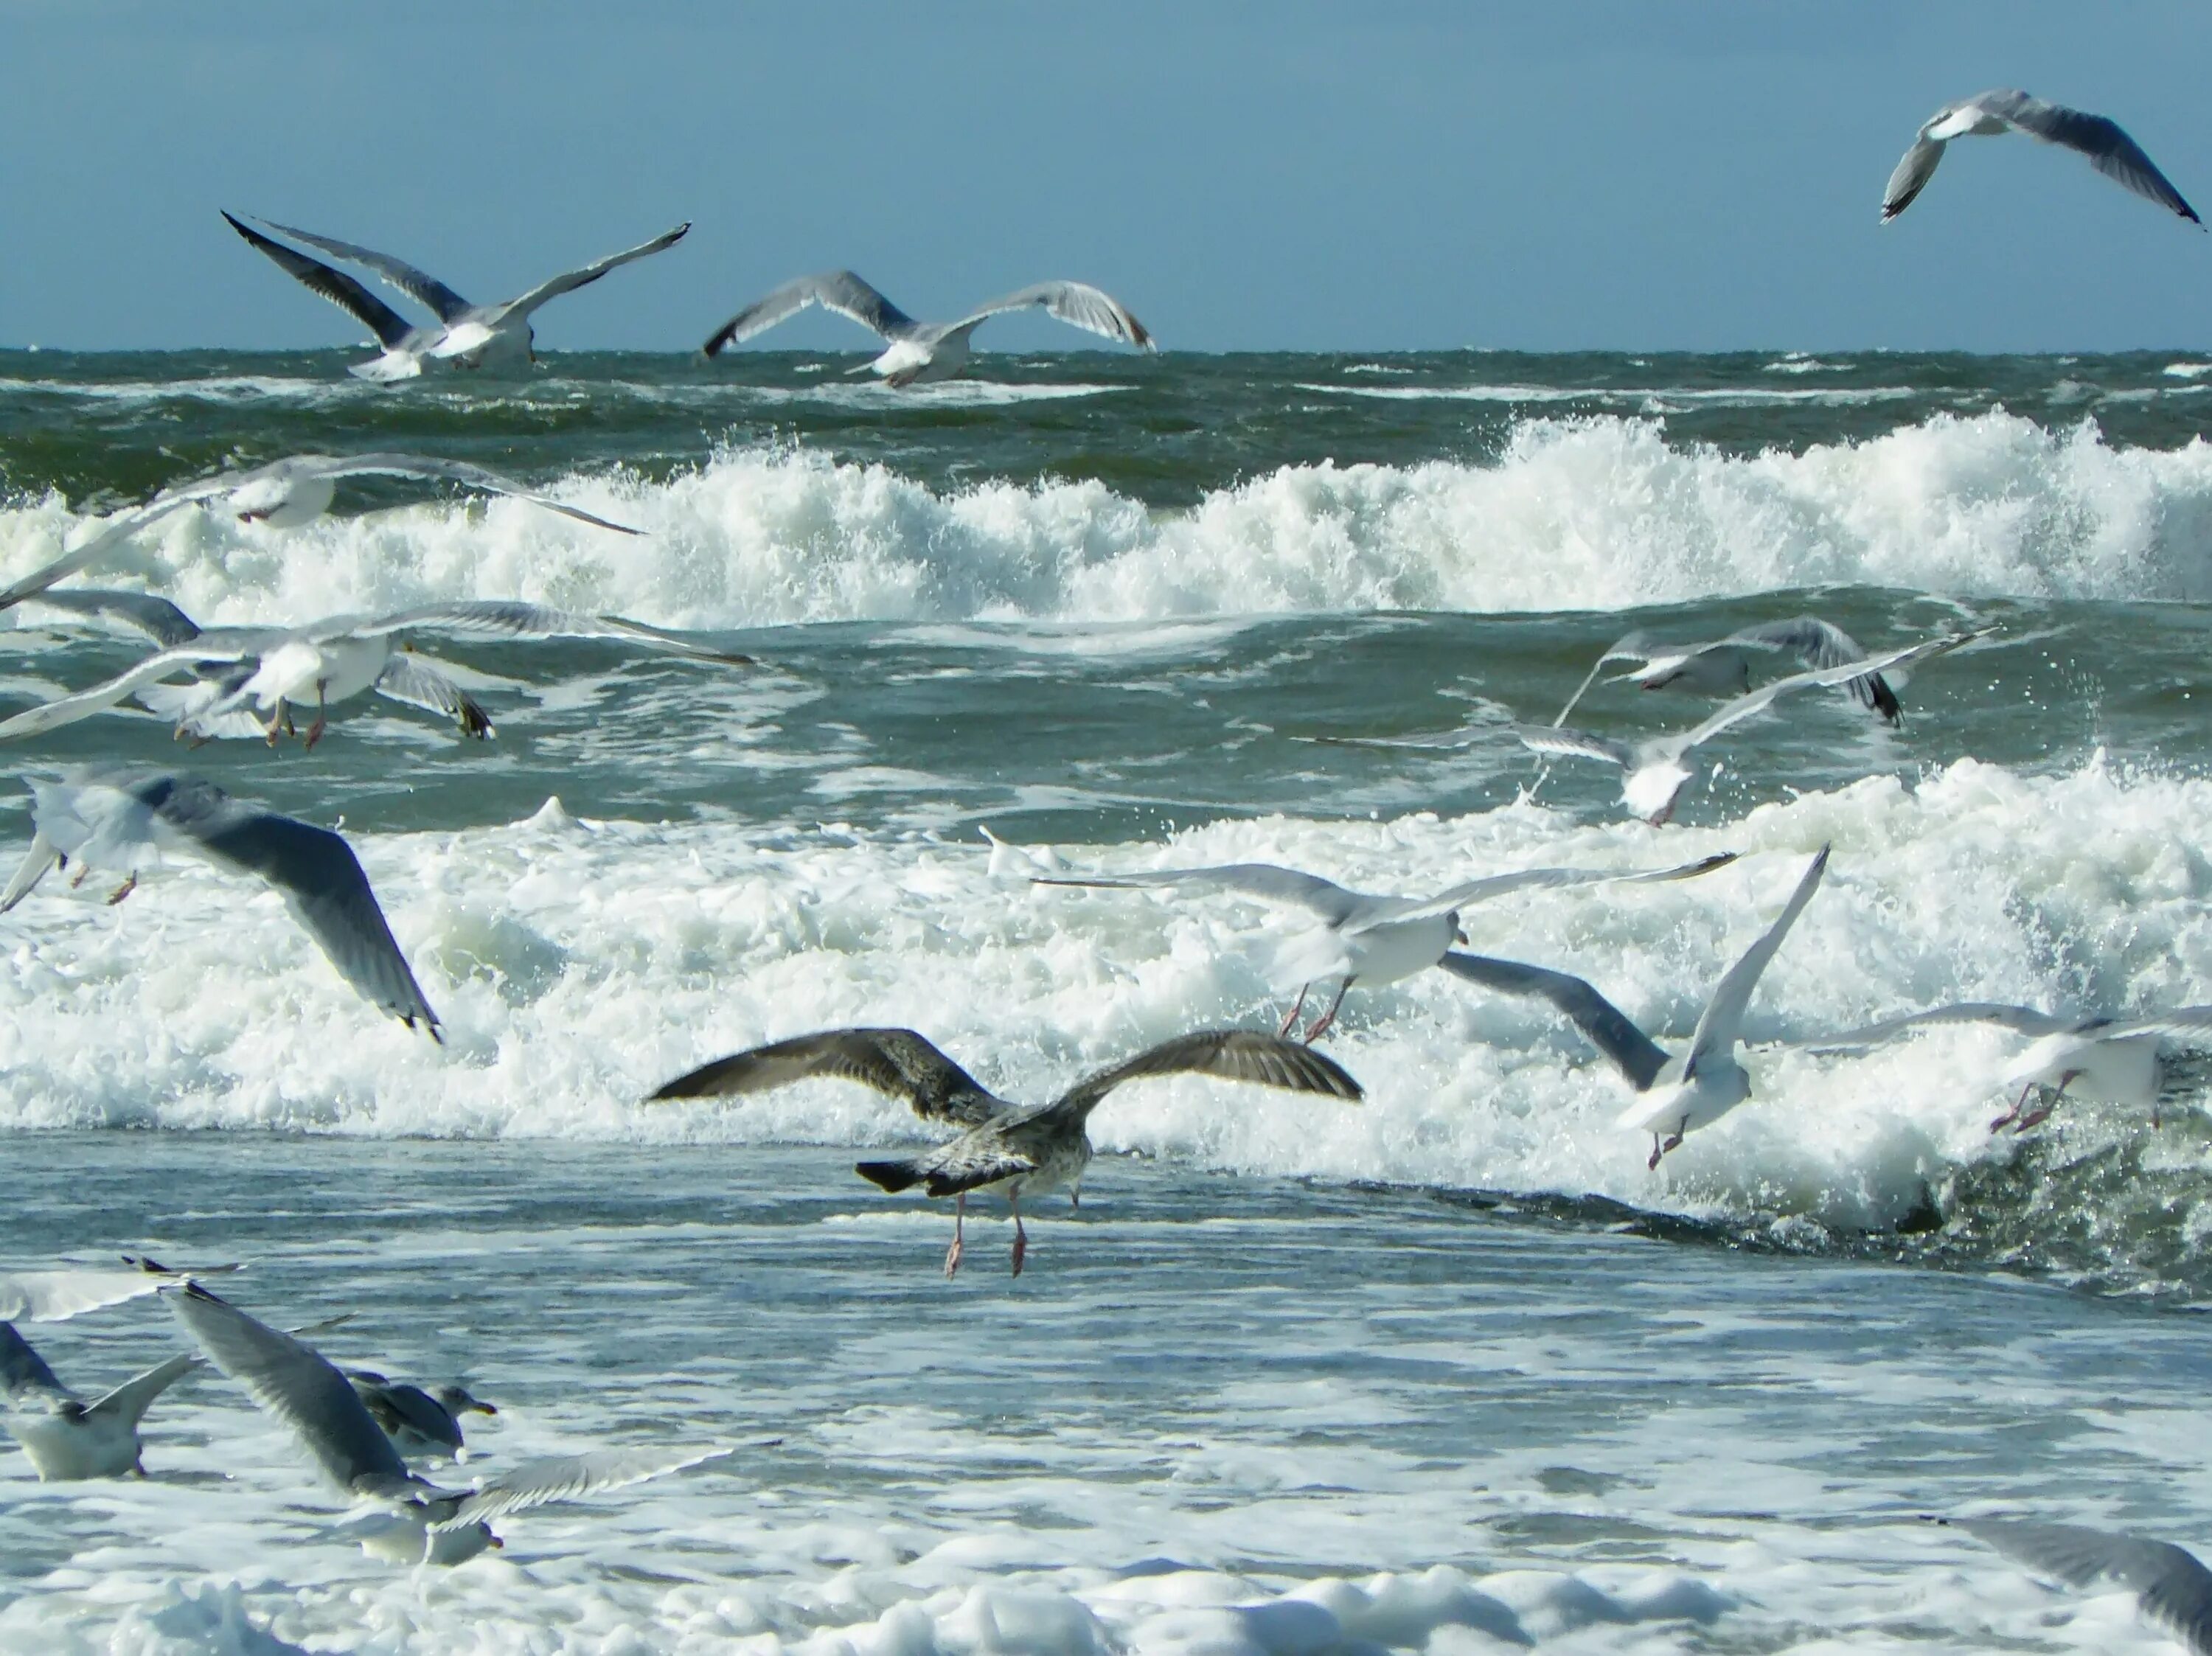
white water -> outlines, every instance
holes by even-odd
[[[164,521],[100,579],[158,587],[204,622],[293,619],[454,597],[525,597],[699,628],[854,619],[1133,621],[1267,611],[1608,609],[1830,584],[1871,584],[1952,595],[2141,600],[2212,598],[2212,448],[2200,440],[2174,452],[2113,448],[2087,423],[2060,434],[1999,412],[1930,420],[1868,441],[1740,458],[1670,444],[1660,423],[1613,416],[1523,422],[1496,464],[1285,466],[1208,495],[1190,511],[1157,512],[1097,482],[988,483],[944,494],[885,469],[788,449],[733,450],[663,485],[618,476],[574,477],[555,486],[564,498],[650,531],[643,542],[608,535],[511,501],[428,504],[278,532],[182,512]],[[0,575],[17,576],[54,555],[79,522],[51,498],[0,509]]]

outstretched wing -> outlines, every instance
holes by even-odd
[[[1689,863],[1658,870],[1620,871],[1589,869],[1547,868],[1527,870],[1465,882],[1430,898],[1381,900],[1370,913],[1361,917],[1360,926],[1441,914],[1524,889],[1559,888],[1598,883],[1663,883],[1698,877],[1736,861],[1739,852],[1715,853]]]
[[[481,739],[492,735],[495,727],[488,712],[454,680],[424,657],[410,652],[392,656],[374,682],[375,692],[388,698],[452,718],[463,735]]]
[[[711,359],[728,346],[748,340],[813,303],[857,322],[886,339],[896,340],[916,332],[918,325],[872,286],[850,270],[836,270],[799,277],[778,288],[732,316],[703,344],[703,354]]]
[[[1976,101],[1986,111],[2035,137],[2075,150],[2087,157],[2098,172],[2192,222],[2202,222],[2195,211],[2130,135],[2110,118],[2068,107],[2014,90],[1985,94]]]
[[[90,566],[135,532],[184,506],[197,496],[167,494],[146,505],[114,514],[81,543],[0,591],[0,610],[4,610],[45,592],[61,580]]]
[[[399,289],[434,312],[441,321],[450,323],[471,306],[467,301],[442,282],[398,258],[361,246],[264,220],[259,221],[280,234],[372,270]]]
[[[244,646],[223,647],[194,644],[158,652],[118,676],[88,689],[21,713],[0,723],[0,741],[41,734],[75,722],[120,703],[135,693],[179,670],[210,663],[235,663],[253,652]]]
[[[717,1059],[664,1084],[649,1095],[649,1101],[695,1097],[737,1095],[765,1091],[815,1077],[850,1080],[909,1103],[918,1116],[975,1126],[1006,1107],[920,1034],[903,1028],[856,1028],[826,1031],[788,1039]]]
[[[1665,1052],[1585,980],[1564,973],[1512,961],[1449,951],[1439,963],[1446,970],[1467,980],[1510,995],[1538,997],[1548,1001],[1609,1059],[1638,1091],[1649,1090],[1668,1060]]]
[[[1684,1075],[1694,1074],[1701,1060],[1730,1052],[1739,1038],[1743,1016],[1758,981],[1822,879],[1831,851],[1825,845],[1811,861],[1779,917],[1719,980],[1701,1016],[1684,1061]]]
[[[75,1395],[58,1380],[40,1354],[6,1320],[0,1320],[0,1398],[15,1400],[31,1392],[66,1398]]]
[[[1629,746],[1595,734],[1565,727],[1516,725],[1510,727],[1510,733],[1533,751],[1556,755],[1593,759],[1614,765],[1625,770],[1633,770],[1638,763],[1638,754]]]
[[[1735,725],[1759,713],[1781,696],[1802,688],[1833,687],[1891,670],[1900,670],[1958,648],[1984,635],[1984,631],[1974,631],[1934,639],[1860,660],[1824,668],[1815,668],[1776,680],[1724,706],[1692,731],[1667,741],[1678,755],[1687,752]]]
[[[642,531],[600,517],[538,492],[489,470],[466,463],[401,453],[379,452],[345,457],[331,457],[318,463],[314,469],[331,476],[379,475],[452,482],[483,491],[513,497],[601,528],[635,537]]]
[[[1334,1060],[1300,1042],[1251,1030],[1206,1030],[1187,1034],[1155,1046],[1120,1065],[1085,1078],[1049,1107],[1085,1119],[1112,1089],[1132,1080],[1174,1073],[1197,1073],[1300,1092],[1323,1094],[1355,1102],[1364,1097],[1360,1084]]]
[[[162,648],[176,648],[198,639],[202,630],[173,602],[152,593],[88,588],[27,594],[27,600],[70,614],[115,622],[143,634]]]
[[[2154,1034],[2179,1041],[2200,1043],[2212,1038],[2212,1005],[2199,1005],[2084,1026],[2105,1039],[2118,1039],[2137,1034]]]
[[[1904,211],[1926,186],[1942,161],[1946,147],[1945,141],[1929,137],[1923,133],[1899,161],[1886,185],[1879,221],[1887,224]]]
[[[583,267],[557,275],[498,308],[497,321],[512,317],[526,318],[551,299],[594,282],[615,268],[667,249],[685,236],[691,225],[688,221],[645,243],[602,258]]]
[[[728,1457],[735,1452],[729,1447],[702,1450],[606,1450],[571,1457],[547,1458],[527,1462],[461,1499],[451,1515],[431,1526],[434,1531],[465,1526],[508,1513],[613,1489]]]
[[[2177,1635],[2194,1653],[2212,1656],[2212,1574],[2192,1555],[2179,1546],[2078,1526],[1996,1520],[1944,1520],[2033,1569],[2080,1588],[2110,1580],[2125,1585],[2137,1594],[2144,1615]]]
[[[1816,1054],[1858,1052],[1927,1028],[1976,1022],[1997,1025],[2025,1035],[2038,1037],[2075,1028],[2080,1020],[2058,1017],[2032,1008],[1994,1003],[1960,1003],[1882,1020],[1849,1031],[1796,1044]]]
[[[135,1427],[154,1401],[173,1384],[206,1366],[204,1359],[181,1353],[127,1380],[89,1405],[88,1414],[115,1416]]]
[[[1826,669],[1845,665],[1865,658],[1866,651],[1846,633],[1818,617],[1805,614],[1788,620],[1756,625],[1731,634],[1726,642],[1792,654],[1808,669]],[[1892,688],[1880,672],[1847,680],[1844,688],[1854,700],[1893,724],[1901,721],[1901,709]]]
[[[329,631],[372,636],[415,630],[506,639],[536,639],[560,637],[613,639],[647,644],[655,648],[693,658],[738,665],[757,664],[751,657],[713,649],[683,634],[617,616],[585,615],[518,601],[482,600],[427,605],[392,613],[366,622],[346,617],[334,618]],[[303,629],[310,636],[318,636],[314,629]]]
[[[976,308],[957,323],[951,331],[969,330],[995,315],[1027,308],[1042,308],[1053,317],[1093,333],[1152,352],[1158,349],[1152,335],[1126,306],[1095,286],[1067,281],[1050,281],[1034,284]]]
[[[312,258],[261,234],[225,211],[222,215],[238,234],[307,288],[346,311],[369,329],[386,349],[398,345],[415,327],[353,278]]]
[[[1234,891],[1267,901],[1306,909],[1329,925],[1340,925],[1360,913],[1373,900],[1316,876],[1271,864],[1242,864],[1109,877],[1036,877],[1035,884],[1110,889],[1182,888]]]
[[[1617,640],[1599,657],[1553,722],[1554,727],[1560,727],[1607,664],[1614,661],[1626,659],[1649,660],[1651,655],[1646,647],[1647,634],[1639,630],[1632,633]]]
[[[125,1256],[131,1269],[79,1268],[0,1274],[0,1321],[59,1321],[155,1292],[163,1287],[187,1282],[190,1274]],[[201,1274],[216,1274],[237,1269],[234,1265],[202,1268]]]

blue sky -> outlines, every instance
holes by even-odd
[[[1881,185],[1921,120],[1951,98],[2008,83],[2115,117],[2212,215],[2212,9],[2196,0],[1731,0],[1304,3],[705,3],[703,0],[386,0],[349,6],[276,0],[0,0],[0,343],[86,348],[341,345],[362,331],[252,252],[216,215],[225,206],[392,251],[486,300],[691,218],[686,242],[539,313],[544,347],[689,348],[763,288],[802,270],[849,264],[918,315],[940,315],[1045,276],[1091,279],[1121,297],[1171,347],[1215,349],[1894,348],[2081,350],[2188,346],[2207,336],[2212,240],[2093,174],[2082,161],[2015,136],[1962,144],[1898,225],[1876,226]],[[817,314],[763,344],[858,348],[858,330]],[[978,342],[1012,349],[1077,340],[1042,319],[1014,318]]]

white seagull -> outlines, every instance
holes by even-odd
[[[190,505],[222,512],[239,519],[278,528],[300,526],[319,518],[333,502],[337,481],[349,476],[381,476],[447,482],[519,499],[597,527],[628,535],[641,532],[543,494],[493,471],[465,463],[401,453],[381,452],[349,456],[306,454],[288,457],[252,469],[228,470],[164,489],[143,504],[110,515],[84,541],[0,591],[0,610],[23,602],[98,561],[137,531]]]
[[[2176,1636],[2197,1656],[2212,1656],[2212,1574],[2195,1556],[2177,1545],[2074,1526],[1989,1519],[1936,1519],[1937,1523],[1964,1531],[2039,1573],[2081,1589],[2109,1584],[2127,1587],[2136,1594],[2142,1615]]]
[[[138,1429],[148,1407],[163,1391],[203,1365],[200,1358],[179,1355],[139,1374],[89,1404],[59,1380],[40,1355],[9,1323],[0,1321],[0,1422],[21,1447],[41,1482],[71,1481],[144,1475]]]
[[[299,628],[228,628],[199,632],[187,642],[163,649],[100,685],[0,720],[0,741],[44,734],[135,697],[177,722],[180,737],[263,734],[273,746],[293,707],[313,703],[317,714],[305,737],[311,749],[327,728],[327,707],[371,690],[387,698],[454,717],[463,735],[486,737],[494,729],[488,713],[441,666],[419,653],[410,634],[428,633],[512,640],[597,638],[637,643],[689,658],[728,665],[756,665],[751,657],[712,649],[674,633],[617,616],[586,616],[516,601],[489,600],[431,604],[374,616],[341,614]],[[265,716],[242,731],[235,717],[251,704]],[[179,673],[192,673],[197,682],[180,688],[162,683]],[[235,670],[210,676],[204,670],[225,664]]]
[[[895,388],[957,377],[969,358],[972,333],[981,324],[999,314],[1035,307],[1084,330],[1152,352],[1158,349],[1152,335],[1128,310],[1103,291],[1084,283],[1061,281],[1039,282],[982,306],[955,323],[922,323],[908,316],[871,285],[848,270],[798,277],[749,306],[726,322],[706,343],[702,351],[710,359],[731,345],[750,338],[814,303],[861,324],[888,341],[888,348],[865,367]]]
[[[1621,638],[1603,652],[1552,724],[1563,725],[1607,664],[1633,660],[1638,666],[1607,682],[1636,682],[1647,690],[1678,688],[1708,696],[1740,695],[1750,690],[1754,664],[1784,655],[1793,657],[1807,670],[1838,667],[1865,658],[1867,652],[1851,636],[1819,617],[1808,615],[1742,628],[1716,641],[1680,645],[1660,644],[1639,629]],[[1846,681],[1844,688],[1852,699],[1894,725],[1902,720],[1901,708],[1891,686],[1881,673]]]
[[[1206,1030],[1170,1040],[1083,1081],[1048,1106],[1023,1107],[992,1094],[921,1034],[905,1028],[835,1029],[782,1040],[712,1061],[660,1087],[647,1101],[750,1095],[817,1076],[854,1081],[907,1102],[922,1119],[955,1122],[968,1131],[930,1152],[908,1160],[860,1162],[855,1171],[887,1191],[902,1192],[920,1183],[929,1198],[956,1195],[956,1230],[943,1267],[947,1278],[956,1274],[962,1258],[967,1194],[988,1188],[1004,1191],[1014,1219],[1012,1274],[1021,1274],[1027,1246],[1018,1200],[1065,1187],[1078,1205],[1081,1179],[1093,1152],[1085,1130],[1089,1116],[1113,1089],[1132,1080],[1176,1073],[1196,1073],[1358,1101],[1362,1089],[1337,1063],[1301,1044],[1254,1031]]]
[[[1313,982],[1338,979],[1330,1005],[1301,1038],[1309,1044],[1329,1029],[1354,982],[1379,987],[1438,964],[1453,944],[1469,941],[1458,922],[1461,909],[1519,891],[1591,884],[1661,882],[1695,877],[1734,862],[1735,853],[1723,853],[1664,870],[1625,871],[1544,867],[1468,881],[1428,898],[1377,895],[1350,890],[1315,875],[1267,864],[1243,864],[1112,877],[1033,876],[1036,884],[1105,889],[1185,888],[1231,892],[1304,910],[1320,924],[1291,938],[1279,954],[1273,970],[1281,981],[1299,983],[1297,997],[1277,1033],[1286,1036],[1295,1025]]]
[[[1934,174],[1949,140],[1967,136],[1995,136],[2015,130],[2082,154],[2100,173],[2200,227],[2199,216],[2134,140],[2112,119],[2045,100],[2019,90],[1999,88],[1945,106],[1922,125],[1915,143],[1899,162],[1886,187],[1880,220],[1886,224],[1894,219],[1915,200]]]
[[[1680,1146],[1689,1131],[1717,1120],[1751,1095],[1749,1078],[1735,1055],[1746,1010],[1759,980],[1820,882],[1830,855],[1825,845],[1809,864],[1778,918],[1718,980],[1683,1054],[1674,1058],[1585,980],[1570,974],[1515,961],[1451,952],[1443,957],[1443,969],[1499,992],[1546,999],[1578,1028],[1624,1075],[1640,1096],[1619,1119],[1619,1125],[1651,1132],[1654,1143],[1648,1166],[1656,1170],[1664,1155]]]
[[[370,329],[384,349],[381,356],[348,369],[356,377],[386,383],[417,377],[432,366],[515,373],[535,361],[531,315],[546,301],[592,282],[615,268],[671,247],[689,231],[688,221],[636,246],[555,276],[518,297],[498,304],[471,305],[444,283],[397,258],[345,242],[272,223],[270,228],[368,270],[434,312],[435,323],[412,325],[350,276],[257,232],[226,211],[222,215],[238,234],[307,288],[349,312]]]
[[[1594,759],[1614,765],[1623,770],[1622,800],[1629,809],[1655,826],[1668,822],[1692,773],[1683,761],[1692,749],[1768,707],[1775,700],[1796,689],[1837,686],[1897,670],[1954,649],[1984,634],[1969,633],[1933,640],[1863,659],[1800,672],[1772,682],[1729,703],[1692,730],[1629,743],[1563,726],[1517,725],[1510,731],[1527,747],[1543,754]]]
[[[401,1562],[455,1565],[501,1544],[486,1521],[503,1513],[608,1490],[725,1457],[732,1448],[679,1452],[621,1450],[530,1461],[471,1490],[443,1489],[414,1475],[343,1374],[313,1349],[192,1283],[162,1296],[215,1367],[245,1386],[257,1404],[290,1429],[331,1483],[352,1499],[375,1501],[394,1522],[363,1542],[368,1550]]]
[[[1884,1020],[1844,1034],[1801,1044],[1814,1053],[1851,1053],[1939,1026],[1978,1022],[1999,1027],[2029,1040],[2002,1074],[2001,1085],[2021,1089],[2009,1108],[1990,1123],[1992,1134],[2009,1126],[2021,1133],[2044,1122],[2068,1092],[2096,1101],[2148,1108],[2153,1126],[2158,1126],[2164,1073],[2160,1051],[2162,1041],[2212,1044],[2212,1004],[2128,1017],[2069,1017],[2006,1004],[1961,1003]],[[2027,1108],[2030,1095],[2043,1093],[2033,1109]]]
[[[204,779],[120,767],[76,768],[54,782],[33,782],[34,838],[22,863],[0,896],[0,914],[15,907],[52,870],[75,857],[83,867],[127,872],[128,878],[107,901],[115,904],[136,888],[139,866],[166,849],[185,852],[231,871],[257,875],[279,891],[290,912],[345,981],[365,999],[442,1045],[439,1019],[423,997],[356,856],[340,834],[235,799]]]

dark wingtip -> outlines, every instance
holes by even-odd
[[[857,1163],[854,1171],[887,1192],[903,1192],[920,1181],[922,1176],[911,1163],[905,1162],[872,1162]]]

